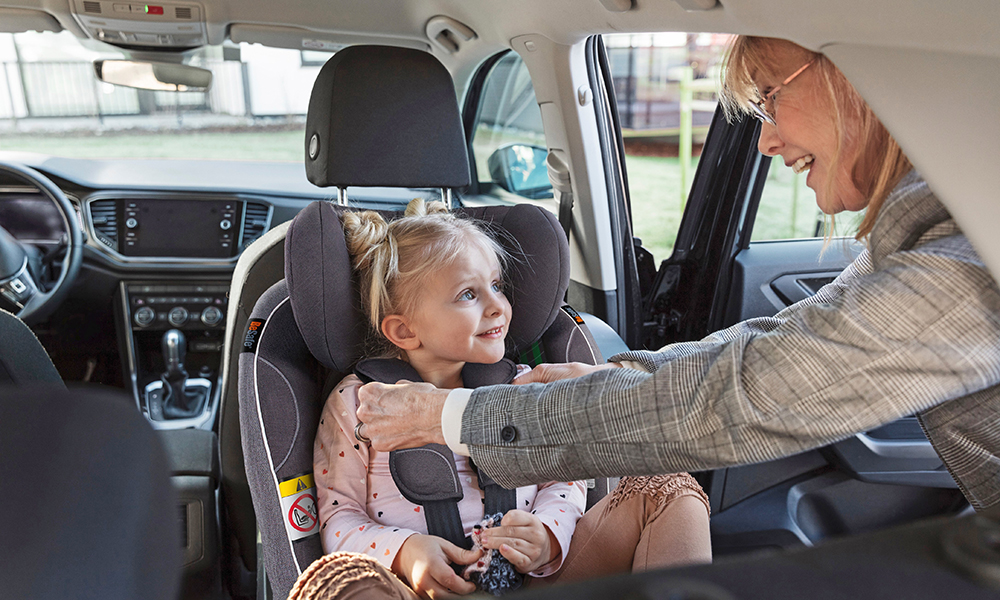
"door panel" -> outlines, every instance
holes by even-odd
[[[754,549],[810,545],[832,537],[869,531],[929,516],[959,512],[967,504],[914,417],[908,417],[866,433],[862,433],[822,449],[763,464],[713,471],[708,482],[713,505],[712,532],[716,555],[734,554]],[[814,293],[832,280],[863,250],[861,244],[833,241],[824,252],[822,239],[755,242],[735,255],[725,314],[727,325],[753,317],[768,316]]]

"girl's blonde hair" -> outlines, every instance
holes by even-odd
[[[779,82],[791,73],[778,73],[775,57],[778,53],[789,52],[802,55],[802,65],[811,59],[815,61],[809,68],[820,75],[824,90],[828,95],[834,108],[833,120],[838,141],[834,162],[829,169],[831,176],[825,184],[828,194],[833,193],[833,174],[841,160],[850,160],[852,180],[857,188],[869,201],[866,214],[859,226],[856,239],[861,240],[870,234],[884,200],[904,175],[912,169],[912,165],[897,143],[854,87],[834,64],[823,54],[811,51],[787,40],[749,36],[737,36],[727,49],[720,101],[729,119],[751,112],[747,104],[762,98],[752,79],[763,76]],[[844,148],[858,148],[853,156],[845,156]]]
[[[481,225],[471,219],[459,218],[449,212],[443,203],[416,198],[410,202],[401,218],[388,222],[379,214],[371,211],[342,213],[342,219],[347,245],[358,280],[363,307],[378,341],[382,340],[381,323],[386,316],[394,314],[411,314],[423,283],[428,276],[450,266],[457,256],[475,246],[496,257],[503,271],[509,257],[501,245],[484,230],[485,224]],[[392,350],[383,344],[376,343],[377,351]]]

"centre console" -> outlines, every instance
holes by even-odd
[[[211,429],[218,406],[222,354],[229,285],[227,281],[193,283],[123,282],[120,289],[122,316],[126,322],[125,331],[128,369],[138,407],[156,429]]]

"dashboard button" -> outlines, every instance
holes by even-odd
[[[168,320],[170,324],[178,327],[187,322],[189,315],[188,311],[182,307],[173,307],[168,314]]]
[[[213,306],[205,308],[200,317],[201,321],[206,325],[213,326],[221,322],[223,315],[219,309]]]
[[[223,219],[220,223],[220,227],[221,229],[226,230],[230,229],[232,225],[231,221],[227,219]]]
[[[134,318],[135,322],[140,326],[146,326],[152,323],[156,316],[154,311],[149,306],[144,306],[135,311]]]
[[[125,223],[127,228],[132,229],[136,228],[138,225],[138,223],[137,219],[133,218],[128,218]]]

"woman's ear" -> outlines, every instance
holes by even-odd
[[[386,338],[394,345],[405,351],[414,350],[420,346],[420,340],[409,326],[408,321],[403,315],[388,315],[382,320],[381,327],[381,331]]]

